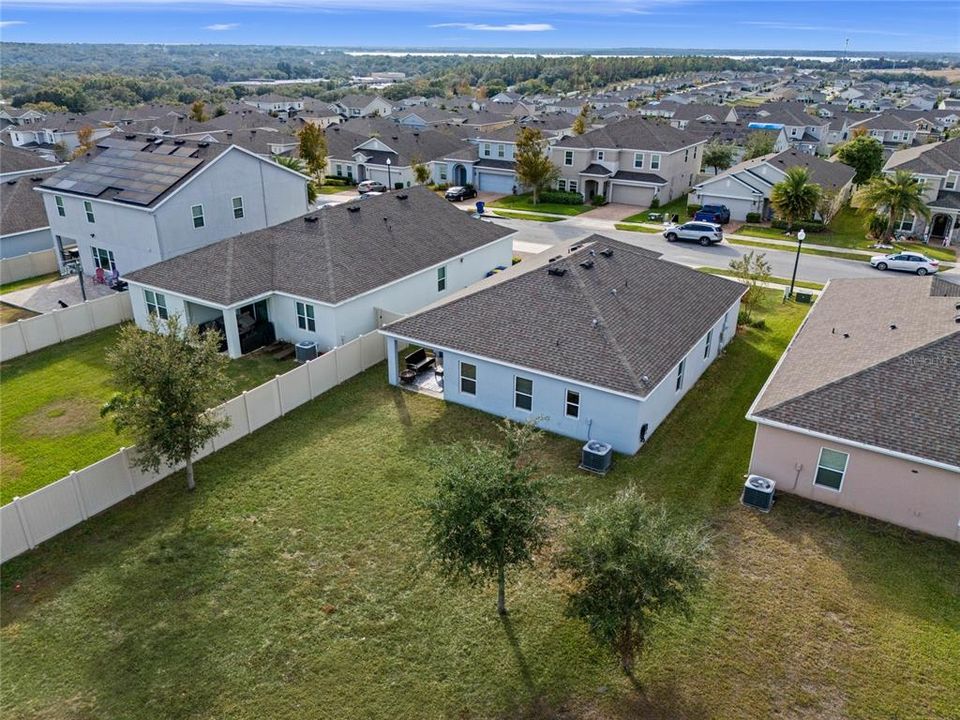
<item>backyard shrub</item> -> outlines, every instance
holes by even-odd
[[[822,222],[814,221],[810,221],[795,223],[790,223],[781,219],[775,219],[771,221],[771,227],[784,230],[798,230],[802,228],[807,232],[819,233],[824,231],[826,227]]]
[[[546,191],[541,193],[539,199],[541,203],[572,205],[583,205],[583,195],[577,192],[555,191]]]
[[[596,207],[599,207],[607,203],[604,197],[599,194],[592,199],[591,204]]]
[[[888,218],[883,215],[873,213],[867,218],[866,225],[867,230],[871,237],[876,238],[882,238],[885,232],[888,224]]]
[[[651,202],[650,205],[650,209],[656,209],[660,207],[660,201],[659,197],[654,197]]]
[[[758,223],[762,221],[762,217],[760,213],[752,212],[746,214],[746,223]]]
[[[345,177],[339,176],[328,176],[324,178],[324,183],[328,185],[341,186],[349,185],[349,181]]]

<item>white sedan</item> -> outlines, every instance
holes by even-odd
[[[886,255],[873,256],[870,261],[870,265],[882,271],[889,270],[899,270],[914,273],[921,276],[938,272],[939,268],[939,261],[929,258],[922,254],[910,251],[905,251]]]

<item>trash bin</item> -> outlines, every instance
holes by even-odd
[[[476,207],[477,213],[481,215],[484,214],[485,201],[477,201],[476,203]]]

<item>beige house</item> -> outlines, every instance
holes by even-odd
[[[935,244],[951,245],[960,241],[960,137],[947,141],[911,147],[892,153],[884,167],[884,173],[891,173],[898,170],[910,171],[916,179],[924,184],[924,198],[931,212],[929,224],[921,217],[911,215],[900,218],[897,229],[924,237]]]
[[[587,202],[599,195],[609,202],[648,207],[656,197],[662,205],[687,192],[700,168],[702,149],[707,140],[653,119],[635,116],[577,136],[565,137],[550,148],[551,161],[561,169],[558,189],[582,193]]]
[[[930,534],[960,541],[960,284],[941,278],[881,278],[832,280],[797,333],[746,416],[758,425],[748,472],[775,480],[777,492],[786,492]]]

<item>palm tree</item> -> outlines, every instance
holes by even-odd
[[[898,170],[891,175],[881,175],[873,178],[858,193],[858,200],[863,209],[887,216],[887,224],[884,236],[888,238],[893,234],[894,227],[898,220],[906,214],[921,215],[926,221],[930,219],[931,213],[923,198],[924,187],[908,171]]]
[[[810,219],[819,205],[823,189],[818,185],[811,182],[807,168],[800,166],[796,166],[787,170],[786,178],[774,186],[771,191],[771,203],[779,215],[791,225]]]
[[[277,164],[305,175],[307,174],[306,166],[302,159],[290,156],[280,156],[279,155],[272,157]],[[307,185],[308,203],[312,204],[316,201],[318,193],[316,184],[314,180],[310,180]]]

